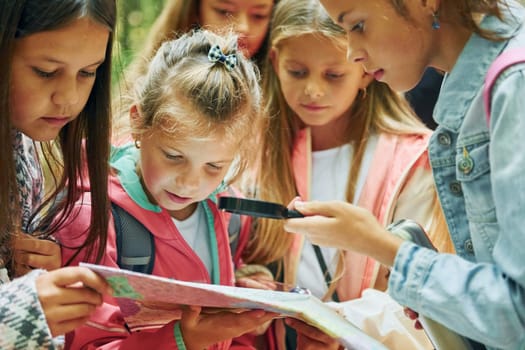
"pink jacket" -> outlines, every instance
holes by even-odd
[[[211,283],[210,277],[206,268],[196,254],[186,242],[174,224],[168,212],[163,210],[159,213],[144,209],[131,199],[120,184],[116,177],[110,179],[109,193],[112,201],[129,212],[153,233],[155,245],[155,261],[152,275],[204,283]],[[72,349],[173,349],[178,349],[174,336],[174,324],[178,315],[174,315],[174,321],[155,331],[142,331],[138,333],[129,333],[116,303],[111,297],[107,297],[104,304],[96,310],[88,323],[67,335],[66,346]],[[87,192],[77,205],[78,212],[70,217],[74,218],[62,230],[57,233],[57,237],[62,245],[62,257],[63,263],[67,262],[76,251],[73,247],[77,246],[85,240],[85,231],[89,227],[90,215],[90,196]],[[227,229],[229,214],[219,211],[214,203],[209,200],[209,206],[213,212],[219,259],[220,283],[224,285],[234,285],[234,276],[232,258],[230,252]],[[99,264],[118,268],[117,257],[116,239],[113,219],[111,217],[108,232],[108,237],[105,254]],[[76,265],[82,261],[94,262],[90,259],[86,259],[85,254],[80,253],[71,264]],[[227,341],[214,346],[209,349],[229,349],[231,341]],[[241,241],[238,251],[240,252],[245,242]],[[244,230],[248,230],[248,225],[242,225]],[[240,236],[248,236],[243,232]],[[250,345],[244,349],[252,349]]]

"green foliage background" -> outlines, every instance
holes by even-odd
[[[114,82],[118,81],[122,71],[133,58],[143,47],[150,27],[162,9],[166,0],[123,0],[118,2],[118,21],[116,34],[117,40],[114,52]]]
[[[115,54],[114,61],[114,82],[117,82],[122,71],[133,58],[142,48],[150,27],[160,12],[167,0],[122,0],[118,2],[118,12],[119,20],[117,28],[117,45],[114,50]],[[521,3],[525,5],[525,0],[520,0]]]

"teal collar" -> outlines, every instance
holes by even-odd
[[[112,149],[110,160],[110,166],[115,169],[120,183],[126,192],[134,202],[144,209],[159,213],[163,210],[161,207],[150,202],[144,190],[141,182],[136,170],[137,163],[139,155],[138,149],[131,143],[118,148],[114,147]]]

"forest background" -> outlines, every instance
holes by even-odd
[[[119,7],[119,21],[117,30],[118,46],[115,51],[115,60],[114,82],[118,82],[121,76],[122,71],[142,48],[147,37],[149,29],[162,9],[166,1],[173,1],[171,0],[126,0],[117,2]],[[520,0],[521,3],[525,5],[525,0]]]

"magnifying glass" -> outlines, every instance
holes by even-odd
[[[300,212],[286,208],[286,206],[280,204],[258,200],[233,197],[220,197],[218,203],[218,208],[233,213],[257,217],[276,219],[283,219],[304,217]]]

